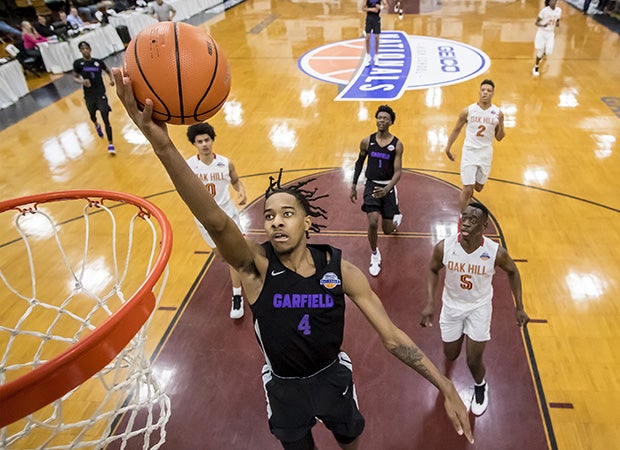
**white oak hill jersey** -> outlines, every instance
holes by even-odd
[[[214,154],[214,160],[208,165],[201,161],[198,155],[195,155],[186,161],[192,170],[203,183],[209,192],[214,198],[216,202],[223,210],[227,211],[236,207],[232,201],[229,190],[229,186],[231,182],[230,176],[229,159],[218,154]]]
[[[541,31],[550,32],[554,32],[558,22],[561,17],[561,9],[557,6],[553,9],[547,6],[541,10],[538,16],[541,20],[543,26],[537,28]]]
[[[482,109],[477,103],[473,103],[468,108],[466,131],[466,136],[464,142],[462,158],[462,163],[483,163],[490,164],[492,159],[493,151],[492,146],[496,127],[499,122],[499,116],[500,110],[497,106],[492,104],[486,109]]]
[[[445,279],[442,300],[444,305],[464,311],[474,309],[486,303],[491,302],[493,295],[492,279],[495,272],[495,262],[499,244],[483,236],[482,245],[469,255],[460,244],[460,234],[444,239],[444,250],[443,263],[445,267]]]

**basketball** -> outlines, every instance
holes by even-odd
[[[223,105],[229,93],[231,85],[231,75],[227,60],[214,39],[202,29],[185,23],[169,22],[163,22],[147,27],[131,40],[126,50],[124,64],[124,74],[130,77],[135,97],[140,108],[144,107],[147,97],[153,101],[153,119],[176,125],[182,124],[189,125],[204,121],[217,113]]]

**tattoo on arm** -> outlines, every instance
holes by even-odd
[[[421,350],[415,347],[407,346],[401,344],[390,350],[399,359],[412,368],[429,381],[436,386],[438,386],[437,381],[431,374],[426,366],[423,362],[424,355]]]

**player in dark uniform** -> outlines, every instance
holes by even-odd
[[[98,135],[103,139],[103,132],[101,126],[97,120],[96,111],[100,112],[105,127],[105,131],[108,142],[108,152],[112,155],[116,154],[115,148],[113,144],[112,129],[109,120],[109,112],[111,111],[106,94],[106,89],[103,80],[102,72],[106,72],[110,78],[110,85],[114,87],[114,81],[111,70],[107,67],[104,61],[91,57],[91,48],[89,42],[83,41],[78,44],[78,48],[84,57],[74,61],[73,67],[73,77],[75,81],[83,86],[85,103],[90,115],[91,120],[94,124]]]
[[[269,184],[264,205],[264,227],[269,241],[262,245],[244,237],[232,220],[218,205],[189,167],[169,137],[166,125],[152,121],[153,102],[147,98],[143,112],[138,109],[131,87],[131,80],[123,77],[119,69],[113,69],[118,95],[131,118],[149,141],[184,201],[215,242],[221,254],[240,274],[247,300],[253,313],[256,336],[265,356],[263,379],[269,407],[269,422],[272,433],[280,440],[285,449],[314,449],[314,442],[311,431],[317,417],[330,429],[342,448],[356,448],[365,422],[358,409],[353,385],[350,360],[341,350],[344,321],[344,295],[348,296],[361,310],[380,336],[388,350],[435,385],[446,397],[444,406],[456,430],[473,442],[467,411],[452,382],[445,377],[406,334],[392,323],[378,297],[371,289],[367,279],[357,267],[341,258],[340,251],[329,246],[313,246],[307,244],[309,230],[319,231],[321,226],[313,222],[313,218],[325,215],[325,211],[314,204],[316,190],[304,190],[305,181],[289,188],[281,188],[279,179]]]
[[[379,38],[381,31],[381,20],[380,15],[382,7],[387,7],[387,3],[386,0],[362,0],[362,11],[366,12],[365,27],[365,38],[366,52],[364,56],[364,65],[370,64],[371,62],[378,63],[379,43]],[[375,45],[374,48],[374,58],[371,58],[371,44],[370,46],[371,35],[374,36]]]
[[[357,183],[367,156],[368,161],[365,173],[366,181],[364,191],[362,210],[367,213],[368,223],[368,238],[371,250],[371,257],[369,271],[372,276],[376,276],[380,273],[382,257],[377,245],[378,235],[379,218],[382,218],[382,229],[385,234],[392,234],[402,222],[402,215],[399,209],[396,185],[400,179],[402,166],[402,157],[404,149],[402,142],[389,132],[389,128],[395,121],[395,112],[387,105],[381,105],[377,110],[375,116],[377,123],[377,132],[363,139],[360,144],[360,152],[355,168],[350,196],[352,202],[357,201]]]

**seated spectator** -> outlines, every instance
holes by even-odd
[[[39,34],[34,28],[31,23],[27,21],[22,21],[22,36],[24,47],[28,54],[31,54],[31,56],[38,56],[30,52],[30,51],[34,50],[38,55],[37,43],[47,42],[47,38]]]
[[[59,20],[51,24],[51,28],[56,36],[62,39],[68,39],[68,30],[73,28],[71,26],[67,21],[67,15],[62,10],[59,14]]]
[[[84,26],[84,22],[80,16],[79,16],[77,8],[71,6],[69,15],[67,15],[66,19],[70,26],[76,29],[82,28]]]
[[[60,11],[62,12],[59,12],[59,22],[61,22],[65,25],[70,27],[70,25],[67,19],[67,15],[64,11]]]
[[[37,21],[34,25],[35,30],[42,36],[47,38],[54,35],[54,33],[50,26],[48,25],[46,17],[38,13],[37,17]]]

